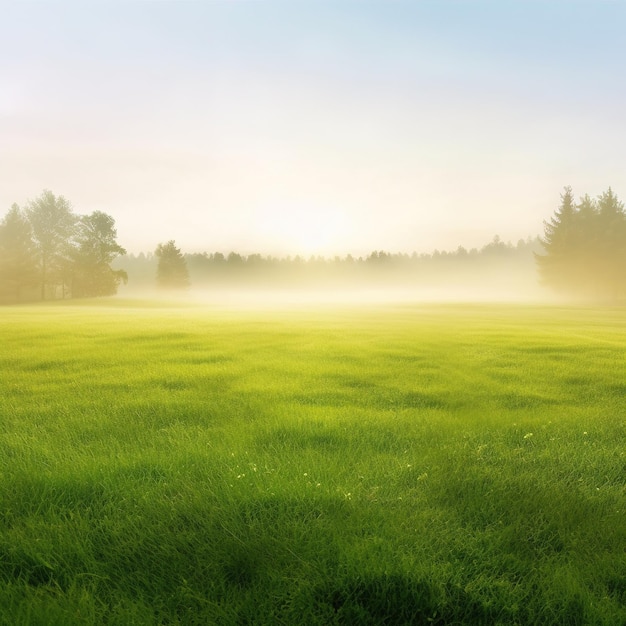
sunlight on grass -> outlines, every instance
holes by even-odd
[[[2,382],[0,401],[0,624],[233,623],[388,624],[614,624],[626,622],[626,517],[624,437],[626,433],[626,322],[621,309],[452,305],[353,307],[252,312],[201,307],[113,302],[101,307],[90,304],[6,308],[0,321]]]

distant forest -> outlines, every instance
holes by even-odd
[[[495,236],[491,242],[480,248],[467,249],[461,246],[453,251],[435,251],[431,253],[392,253],[380,250],[358,257],[350,255],[328,258],[321,256],[291,256],[279,257],[256,254],[243,255],[236,252],[190,253],[182,255],[188,271],[189,281],[194,288],[229,287],[335,287],[339,288],[377,286],[435,286],[449,285],[450,281],[460,284],[473,285],[490,283],[496,274],[509,283],[523,276],[525,284],[536,280],[534,254],[542,249],[539,238],[520,240],[514,245]],[[147,289],[154,288],[160,260],[155,253],[121,255],[115,260],[114,267],[124,268],[129,278],[128,289]]]
[[[394,287],[471,297],[509,298],[540,295],[539,284],[570,297],[616,301],[626,296],[626,216],[624,206],[610,188],[595,199],[585,195],[577,203],[569,186],[561,194],[561,204],[544,226],[544,237],[521,239],[515,244],[503,241],[497,236],[483,247],[468,249],[461,246],[452,251],[398,253],[379,250],[364,256],[320,257],[244,255],[237,252],[184,253],[171,241],[157,245],[154,252],[129,254],[118,244],[114,218],[100,211],[85,215],[76,214],[66,199],[46,191],[23,207],[14,204],[0,222],[0,303],[113,295],[120,290],[126,294],[156,289],[171,290],[230,288],[349,289]]]

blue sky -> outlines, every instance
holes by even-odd
[[[626,50],[626,2],[585,1],[416,1],[272,0],[67,2],[0,0],[0,212],[37,196],[45,187],[68,198],[80,214],[102,209],[116,218],[120,242],[132,251],[153,250],[158,242],[173,239],[185,250],[259,252],[267,254],[363,254],[375,249],[414,251],[480,246],[496,235],[512,240],[536,234],[558,204],[563,185],[572,185],[576,194],[598,195],[609,186],[626,199],[626,84],[622,79]]]

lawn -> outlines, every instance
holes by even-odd
[[[0,624],[182,624],[455,624],[626,625],[626,311],[622,308],[473,304],[396,304],[250,309],[115,300],[2,308],[0,322]]]

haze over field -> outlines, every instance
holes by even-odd
[[[626,87],[620,79],[625,51],[626,4],[615,2],[273,2],[19,2],[0,0],[0,210],[36,197],[45,187],[68,198],[80,214],[101,210],[115,217],[121,245],[131,252],[152,251],[158,242],[174,239],[185,252],[236,250],[243,254],[367,254],[373,250],[414,251],[482,246],[497,233],[506,241],[541,234],[543,222],[557,206],[564,184],[595,196],[611,185],[620,195],[626,191],[625,123]]]

